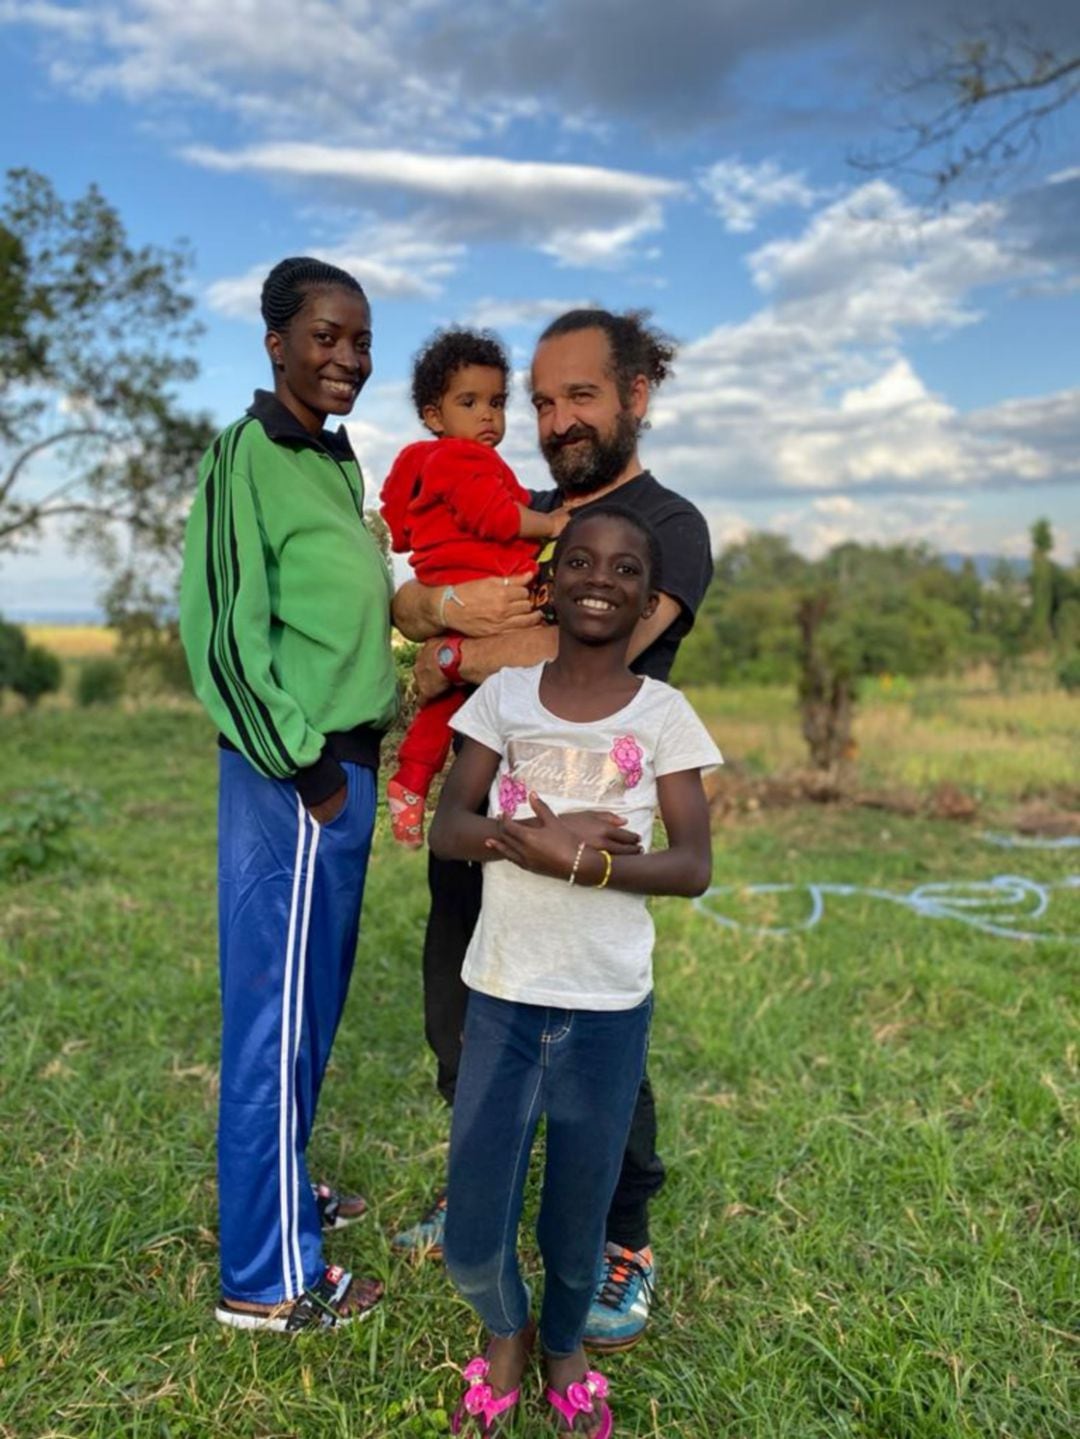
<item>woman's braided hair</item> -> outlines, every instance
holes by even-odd
[[[284,333],[305,302],[310,291],[316,289],[342,288],[359,295],[366,300],[362,287],[352,275],[338,267],[311,257],[290,257],[276,264],[265,279],[261,294],[261,314],[268,331]]]

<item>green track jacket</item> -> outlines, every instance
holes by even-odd
[[[338,760],[376,754],[378,737],[396,716],[397,690],[389,639],[392,581],[385,561],[363,520],[363,479],[344,430],[312,437],[271,393],[258,391],[250,411],[220,434],[201,463],[198,492],[188,522],[180,601],[181,634],[196,691],[226,740],[266,776],[294,780],[305,804],[316,804],[336,791],[346,778]],[[357,746],[365,734],[373,743]]]

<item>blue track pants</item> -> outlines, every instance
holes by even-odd
[[[324,1265],[318,1216],[304,1160],[322,1080],[346,996],[355,955],[361,903],[375,817],[376,781],[372,770],[347,762],[348,800],[340,815],[322,827],[305,811],[292,784],[263,777],[238,752],[220,752],[219,831],[219,918],[222,1030],[218,1155],[221,1278],[224,1297],[269,1304],[293,1299],[320,1277]]]

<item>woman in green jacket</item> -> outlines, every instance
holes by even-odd
[[[195,687],[220,732],[219,927],[223,1022],[218,1143],[221,1285],[216,1318],[235,1327],[286,1330],[336,1324],[368,1314],[381,1296],[381,1285],[324,1264],[320,1230],[346,1222],[362,1207],[309,1182],[304,1156],[322,1079],[349,985],[375,814],[379,742],[398,704],[389,635],[390,575],[363,518],[363,480],[344,429],[325,430],[327,415],[348,415],[372,368],[370,307],[359,284],[346,272],[316,260],[296,257],[277,264],[263,286],[262,307],[274,392],[258,391],[248,412],[219,435],[201,465],[199,487],[188,525],[181,593],[181,631]]]

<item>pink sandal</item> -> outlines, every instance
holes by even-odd
[[[569,1384],[564,1397],[550,1386],[545,1392],[545,1398],[560,1415],[565,1422],[567,1432],[576,1432],[575,1425],[578,1416],[584,1414],[595,1414],[599,1402],[600,1425],[591,1439],[609,1439],[613,1432],[613,1420],[610,1408],[606,1402],[608,1383],[605,1377],[597,1371],[589,1370],[582,1381]]]
[[[387,799],[390,812],[392,833],[395,841],[410,848],[422,848],[425,797],[408,790],[396,779],[390,779],[387,785]]]
[[[495,1397],[489,1384],[485,1382],[490,1369],[489,1361],[484,1356],[475,1356],[461,1372],[469,1384],[451,1420],[450,1429],[452,1434],[459,1434],[470,1418],[482,1421],[481,1433],[485,1435],[491,1433],[494,1420],[514,1407],[520,1399],[520,1386],[500,1397]]]

